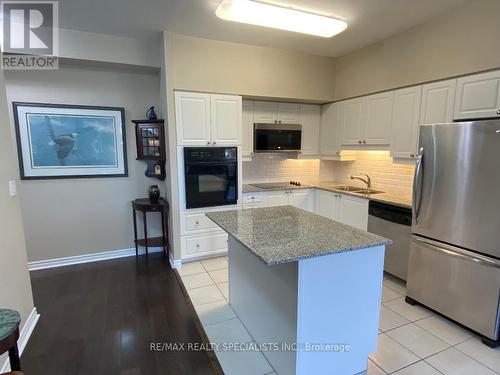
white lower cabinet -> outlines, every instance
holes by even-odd
[[[316,195],[316,212],[317,214],[363,230],[367,230],[368,216],[368,200],[363,198],[358,198],[353,196],[327,191],[317,190]]]
[[[280,191],[264,192],[263,195],[263,206],[268,207],[270,207],[288,205],[288,198],[289,200],[288,193],[290,192],[281,190]]]
[[[336,220],[338,216],[338,205],[337,194],[329,191],[317,190],[316,193],[316,214],[323,216],[330,219]]]
[[[348,195],[338,194],[338,198],[339,202],[338,207],[338,221],[345,224],[350,225],[359,229],[367,231],[368,217],[368,205],[369,201],[367,199],[354,197]]]
[[[315,189],[299,189],[297,190],[284,190],[253,193],[243,193],[243,208],[270,207],[287,205],[291,205],[311,212],[315,212]]]
[[[196,258],[205,256],[209,256],[226,253],[228,245],[227,243],[228,239],[228,235],[224,232],[213,234],[209,234],[194,236],[186,236],[181,238],[181,244],[183,259]]]
[[[310,189],[306,189],[304,190],[294,190],[289,193],[289,204],[295,207],[311,212],[315,213],[315,191]]]

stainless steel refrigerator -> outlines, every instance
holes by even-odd
[[[498,347],[500,335],[500,120],[487,120],[421,126],[418,156],[414,179],[412,233],[407,284],[407,303],[418,302],[431,308],[480,334],[485,344]]]

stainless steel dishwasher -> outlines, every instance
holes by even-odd
[[[369,201],[368,231],[392,240],[393,244],[386,247],[384,267],[385,271],[403,280],[407,279],[411,234],[412,210],[408,208],[386,203],[375,201]]]

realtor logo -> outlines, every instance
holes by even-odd
[[[1,6],[3,18],[2,23],[2,68],[7,69],[35,70],[42,69],[57,69],[58,41],[58,1],[2,1]]]

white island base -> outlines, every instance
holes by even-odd
[[[383,275],[384,245],[300,260],[283,264],[268,266],[233,237],[229,235],[229,284],[230,304],[256,343],[268,346],[267,350],[261,350],[278,374],[287,375],[295,374],[302,375],[352,375],[367,370],[368,354],[376,352]],[[281,351],[283,343],[288,345],[297,343],[298,351]],[[278,344],[280,350],[276,351],[269,344]]]

